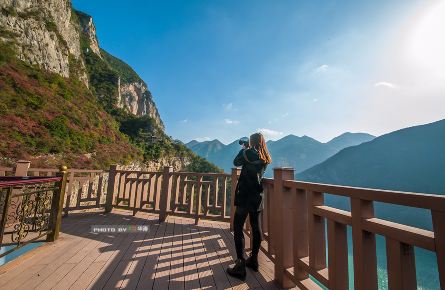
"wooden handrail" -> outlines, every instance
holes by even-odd
[[[444,211],[445,207],[445,196],[442,195],[404,192],[378,189],[374,189],[335,185],[315,183],[304,182],[292,180],[284,180],[284,187],[291,189],[300,189],[317,192],[321,192],[365,200],[372,201],[376,201],[393,204],[435,210]]]
[[[22,186],[20,185],[35,184],[53,182],[61,181],[61,177],[54,176],[52,177],[23,177],[9,176],[7,177],[0,177],[0,188],[5,187]]]
[[[146,211],[159,213],[161,222],[169,215],[177,215],[193,217],[197,223],[202,218],[208,218],[214,220],[229,221],[230,217],[227,214],[228,204],[231,187],[228,183],[232,175],[220,173],[173,172],[172,167],[165,167],[163,171],[141,171],[121,170],[116,168],[110,167],[109,174],[109,181],[107,191],[106,211],[109,212],[114,207],[132,210],[134,214],[139,211]]]
[[[352,243],[354,256],[354,279],[355,289],[377,290],[376,234],[386,237],[388,282],[389,289],[416,289],[417,285],[414,257],[414,247],[419,247],[436,253],[441,290],[445,288],[445,196],[441,195],[415,193],[324,184],[297,181],[284,177],[290,168],[283,169],[277,168],[274,171],[274,178],[263,178],[263,185],[265,189],[266,217],[262,219],[266,229],[268,246],[262,247],[268,256],[273,258],[275,265],[275,278],[283,288],[297,286],[303,289],[321,289],[315,284],[308,283],[309,274],[329,289],[349,289],[348,243]],[[389,221],[374,216],[374,202],[399,205],[430,210],[433,218],[433,231],[426,230]],[[324,204],[324,193],[350,198],[351,211],[342,210]],[[352,240],[348,241],[346,226],[352,226]],[[329,247],[327,262],[325,248]],[[293,257],[293,261],[290,265],[289,257]],[[291,213],[292,218],[284,219]]]
[[[293,180],[294,172],[292,168],[274,168],[274,178],[263,178],[264,198],[264,210],[262,216],[263,231],[266,242],[260,247],[275,264],[275,278],[282,288],[297,286],[303,289],[321,289],[311,279],[315,278],[320,283],[330,289],[349,289],[348,243],[352,243],[354,263],[354,289],[377,289],[376,235],[382,235],[386,240],[388,283],[389,289],[416,289],[416,279],[414,247],[422,248],[436,253],[441,289],[445,289],[445,196],[437,195],[304,182]],[[196,222],[203,219],[233,222],[234,210],[234,196],[240,169],[234,167],[232,174],[214,173],[175,172],[168,166],[162,171],[141,171],[121,170],[112,165],[108,171],[82,170],[68,170],[66,189],[68,193],[67,205],[77,182],[89,190],[86,198],[79,189],[76,206],[65,209],[76,209],[105,207],[108,212],[114,207],[130,210],[158,213],[162,222],[168,214],[194,218]],[[432,231],[393,222],[374,215],[374,202],[406,206],[425,209],[431,212],[433,227]],[[349,211],[325,205],[324,194],[346,197],[352,206]],[[23,162],[15,173],[29,171],[29,163]],[[352,228],[352,240],[348,240],[347,226]],[[41,169],[44,174],[53,171]],[[107,201],[100,201],[105,194]],[[47,180],[53,177],[38,177]],[[246,234],[251,235],[247,226]],[[93,193],[97,184],[97,193]],[[107,171],[109,175],[106,183]]]

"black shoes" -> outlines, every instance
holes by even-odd
[[[238,259],[237,259],[234,266],[230,268],[229,266],[226,271],[229,275],[244,281],[246,277],[246,267],[245,269],[246,264],[244,260]]]
[[[246,277],[246,267],[250,267],[253,271],[258,272],[259,266],[257,256],[248,256],[250,257],[246,260],[237,259],[234,266],[230,268],[229,266],[226,271],[229,275],[244,281]]]
[[[258,272],[259,267],[258,260],[256,256],[251,256],[245,261],[245,265],[253,270],[253,271]]]

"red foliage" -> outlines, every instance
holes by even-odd
[[[28,92],[44,96],[48,96],[52,93],[49,89],[42,86],[39,83],[36,79],[29,78],[26,74],[24,74],[17,70],[13,67],[9,65],[4,66],[0,67],[0,73],[8,76],[13,82],[14,86]]]
[[[24,135],[30,135],[34,136],[38,133],[42,131],[42,126],[32,119],[27,116],[21,117],[14,115],[8,114],[10,115],[3,116],[2,119],[2,125],[7,128],[9,128],[18,132]]]

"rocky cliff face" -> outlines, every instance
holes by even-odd
[[[161,121],[157,109],[153,101],[152,96],[146,85],[143,81],[126,83],[122,83],[119,80],[119,106],[127,108],[132,114],[137,115],[148,115],[158,121],[158,125]]]
[[[47,0],[43,1],[35,0],[0,0],[0,7],[1,11],[0,22],[1,37],[3,41],[10,41],[14,42],[17,50],[17,54],[20,59],[31,64],[34,64],[46,70],[57,73],[65,77],[70,77],[73,73],[88,86],[88,81],[83,60],[82,61],[79,39],[79,32],[76,24],[72,22],[73,14],[70,1],[60,0]]]
[[[218,168],[193,153],[177,140],[173,140],[164,133],[164,126],[147,85],[129,65],[100,48],[96,35],[96,28],[90,16],[72,9],[71,0],[0,0],[0,135],[2,139],[0,146],[0,164],[13,163],[19,159],[29,159],[39,166],[50,167],[63,163],[71,167],[86,168],[107,168],[111,163],[128,164],[157,170],[166,165],[172,165],[177,170],[204,172],[219,172]]]
[[[96,34],[96,30],[92,17],[82,12],[78,11],[76,11],[78,17],[81,30],[87,37],[89,41],[89,45],[91,50],[101,58],[102,58],[100,51],[99,45]]]
[[[116,104],[119,108],[123,108],[132,114],[138,116],[148,115],[155,121],[158,126],[164,129],[164,126],[152,97],[151,93],[148,89],[147,85],[137,74],[132,68],[122,61],[107,53],[99,47],[99,44],[97,39],[95,26],[92,17],[82,12],[77,11],[81,30],[87,41],[87,51],[83,53],[89,53],[90,51],[95,54],[114,70],[118,77],[115,85],[117,88]]]
[[[115,88],[110,96],[103,96],[109,99],[115,99],[115,105],[126,110],[130,113],[137,116],[149,115],[160,128],[164,129],[164,126],[150,92],[145,82],[125,63],[101,50],[96,34],[96,29],[92,17],[84,13],[72,10],[70,0],[0,0],[0,39],[3,41],[14,42],[18,57],[22,60],[46,70],[57,73],[65,77],[75,77],[79,79],[88,87],[90,84],[85,61],[83,57],[84,53],[94,53],[114,71],[116,77],[110,80]],[[87,40],[87,51],[82,51],[82,34]]]

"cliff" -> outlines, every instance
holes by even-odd
[[[69,0],[0,0],[0,135],[2,139],[0,146],[0,164],[7,165],[23,158],[32,160],[35,166],[52,166],[62,163],[72,167],[93,168],[105,168],[112,162],[140,168],[158,169],[166,165],[173,165],[176,170],[219,171],[219,169],[193,153],[180,142],[169,137],[164,131],[164,126],[147,85],[129,65],[100,48],[93,19],[87,14],[73,10]]]
[[[97,39],[95,26],[92,17],[86,14],[72,9],[70,1],[60,0],[33,1],[29,0],[0,0],[1,18],[0,16],[1,37],[3,41],[14,43],[18,58],[30,64],[36,65],[43,69],[59,74],[65,77],[75,77],[81,80],[88,87],[93,76],[87,74],[93,69],[87,69],[85,65],[85,55],[94,54],[105,64],[116,77],[107,79],[111,84],[116,89],[102,98],[115,99],[114,104],[117,108],[122,108],[134,115],[148,115],[155,120],[160,127],[164,128],[162,121],[147,85],[137,74],[133,69],[123,62],[102,50]]]
[[[84,84],[88,86],[88,81],[84,64],[81,54],[79,39],[80,35],[76,24],[73,20],[73,12],[69,1],[51,0],[40,1],[36,0],[0,0],[0,5],[1,13],[0,22],[1,32],[0,36],[3,41],[13,42],[15,46],[18,58],[30,64],[34,64],[46,70],[57,73],[65,77],[73,76],[73,67],[77,67],[76,75]]]
[[[87,61],[88,71],[90,75],[90,80],[96,78],[100,77],[100,84],[92,83],[99,95],[100,94],[102,99],[107,99],[109,104],[113,107],[121,108],[130,113],[137,116],[147,115],[154,119],[157,125],[164,130],[164,126],[147,85],[131,67],[124,62],[101,49],[96,34],[96,29],[92,17],[80,11],[75,11],[79,20],[81,34],[80,40],[83,56]],[[105,81],[110,86],[115,88],[113,89],[103,90]],[[98,66],[103,67],[102,71],[95,70]],[[106,78],[99,76],[105,72]]]

